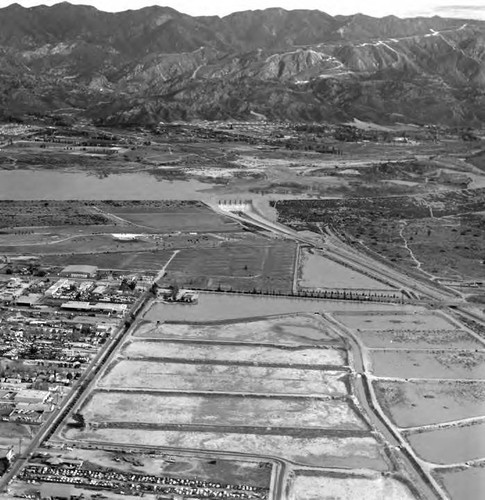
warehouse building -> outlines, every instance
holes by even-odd
[[[69,265],[62,270],[59,275],[64,277],[79,278],[94,278],[97,276],[98,270],[97,266],[81,265]]]

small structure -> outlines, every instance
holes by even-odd
[[[123,233],[113,233],[112,236],[115,240],[122,241],[134,241],[138,240],[140,236],[139,234]]]
[[[19,306],[33,307],[35,305],[42,299],[42,295],[40,294],[27,294],[29,295],[24,295],[17,298],[16,303]]]
[[[98,270],[97,266],[83,265],[69,265],[62,270],[59,275],[64,277],[79,278],[94,278],[97,276]]]
[[[121,314],[125,313],[127,309],[127,304],[113,303],[94,303],[79,301],[69,301],[64,303],[60,306],[62,309],[69,310],[91,312],[96,313],[96,312],[100,313]]]
[[[14,401],[17,403],[25,403],[34,404],[45,403],[50,396],[50,391],[44,391],[29,389],[24,389],[15,394]]]
[[[0,447],[0,460],[6,460],[10,463],[14,456],[14,450],[13,446],[9,446],[11,447]]]

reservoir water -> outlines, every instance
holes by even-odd
[[[111,174],[106,177],[100,177],[89,173],[45,170],[0,170],[0,200],[92,200],[111,199],[115,200],[132,199],[163,199],[174,200],[199,199],[203,197],[202,192],[210,189],[212,185],[194,180],[160,180],[150,174],[142,173]]]

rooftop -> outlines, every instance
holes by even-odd
[[[69,265],[62,270],[62,273],[83,273],[90,274],[95,273],[99,270],[96,266],[84,265]]]

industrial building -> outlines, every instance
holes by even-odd
[[[97,266],[83,265],[69,265],[62,270],[59,275],[64,277],[79,278],[94,278],[97,276],[98,270]]]

